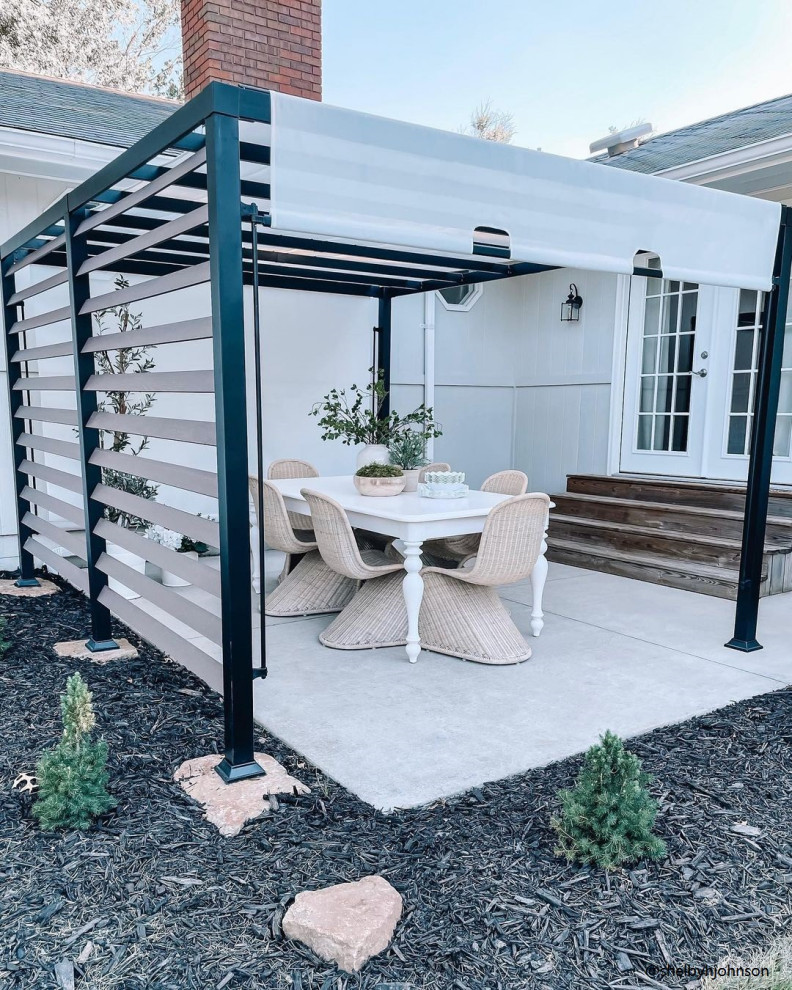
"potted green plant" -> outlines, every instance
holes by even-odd
[[[421,469],[428,463],[425,453],[427,440],[431,439],[424,428],[408,428],[393,438],[389,446],[390,463],[400,466],[404,472],[406,481],[404,491],[413,492],[417,491],[418,482]]]
[[[434,422],[432,409],[423,404],[403,417],[394,411],[386,415],[382,414],[383,406],[388,394],[384,382],[384,375],[381,371],[376,374],[371,368],[372,380],[364,389],[354,384],[348,389],[333,389],[314,405],[309,414],[318,418],[323,440],[333,440],[340,439],[343,444],[351,446],[363,445],[357,456],[357,468],[370,463],[388,464],[390,458],[388,446],[395,438],[407,429],[418,426],[425,432],[427,439],[440,436],[441,432]]]
[[[361,495],[370,496],[392,496],[400,494],[404,490],[406,481],[403,470],[396,465],[377,463],[368,464],[358,469],[353,479],[356,488]]]

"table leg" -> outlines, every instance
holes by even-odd
[[[410,662],[415,664],[420,653],[420,641],[418,627],[418,620],[424,587],[424,583],[420,573],[422,567],[421,552],[422,542],[411,542],[403,541],[404,567],[406,573],[403,583],[403,591],[407,613],[408,627],[406,651]]]
[[[533,597],[530,623],[533,636],[538,638],[544,626],[542,606],[543,593],[548,571],[548,562],[543,552],[537,559],[536,563],[531,573],[531,582]]]

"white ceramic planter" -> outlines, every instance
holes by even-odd
[[[123,548],[117,546],[107,545],[107,551],[108,555],[118,560],[132,569],[142,574],[145,574],[146,563],[145,559]],[[117,593],[126,599],[130,600],[140,597],[139,593],[127,587],[115,579],[109,576],[108,583],[111,590]]]
[[[418,487],[419,477],[421,470],[420,468],[416,469],[404,470],[403,474],[405,479],[405,485],[403,490],[406,492],[416,492]]]
[[[356,462],[356,470],[362,467],[372,463],[388,464],[391,460],[387,446],[383,444],[367,444],[360,449],[357,455]]]
[[[172,588],[177,587],[185,587],[190,585],[190,582],[171,572],[163,569],[162,576],[162,582],[163,586]],[[199,559],[196,551],[187,551],[183,555],[195,560]]]
[[[362,477],[355,475],[353,478],[355,486],[361,495],[378,497],[399,495],[405,487],[405,480],[404,475],[397,477]]]

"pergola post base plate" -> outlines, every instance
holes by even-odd
[[[216,772],[225,783],[229,784],[244,780],[253,778],[264,775],[266,772],[255,760],[245,764],[233,765],[224,757],[222,761],[215,767]]]
[[[733,638],[723,645],[728,648],[743,652],[754,652],[763,649],[763,647],[756,639],[744,640]]]

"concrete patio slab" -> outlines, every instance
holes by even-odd
[[[608,728],[627,737],[780,687],[787,681],[778,673],[783,664],[768,651],[765,666],[775,673],[744,669],[641,638],[654,631],[649,615],[665,612],[666,627],[674,625],[675,613],[665,607],[664,588],[629,581],[619,596],[633,627],[629,634],[595,624],[584,582],[606,577],[579,571],[547,583],[547,623],[540,639],[532,639],[533,659],[514,667],[492,668],[424,652],[415,666],[409,665],[402,648],[342,653],[321,647],[316,637],[329,620],[323,616],[267,628],[270,677],[256,685],[256,716],[262,724],[370,804],[382,809],[414,806],[581,752]],[[529,606],[515,601],[510,606],[515,622],[525,633],[529,628]],[[578,598],[583,619],[550,612],[551,585],[560,605],[576,612]],[[703,597],[679,591],[686,599]],[[582,573],[584,586],[575,587]]]
[[[765,649],[747,654],[729,649],[723,646],[732,634],[735,603],[728,600],[650,584],[614,575],[551,564],[550,574],[560,567],[565,567],[566,578],[562,583],[548,581],[543,603],[546,611],[705,659],[776,678],[785,684],[792,683],[792,647],[788,644],[792,631],[792,594],[776,595],[761,600],[759,620],[759,639]],[[531,604],[530,583],[524,582],[502,590],[504,599]]]

